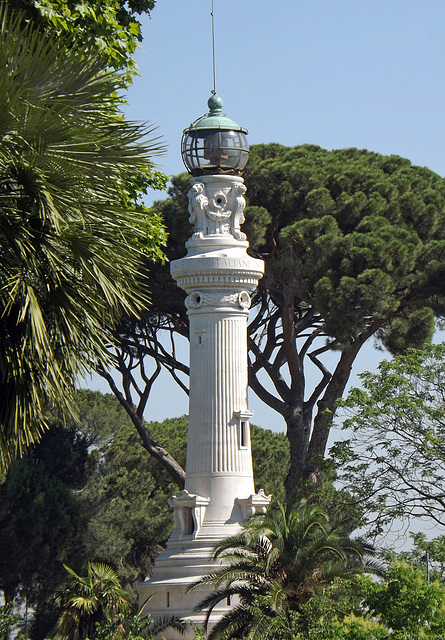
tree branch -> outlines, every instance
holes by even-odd
[[[142,441],[142,444],[149,454],[155,458],[169,474],[181,491],[185,485],[185,472],[172,456],[160,445],[155,441],[150,433],[143,423],[142,419],[137,414],[133,406],[117,387],[110,373],[101,366],[97,366],[97,371],[108,383],[112,391],[122,406],[128,414],[134,425]]]

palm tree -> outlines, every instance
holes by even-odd
[[[117,575],[109,566],[99,563],[88,563],[87,576],[81,577],[68,567],[64,566],[73,578],[71,584],[62,597],[63,612],[58,624],[58,629],[63,638],[70,640],[82,640],[94,638],[97,632],[97,627],[104,624],[115,616],[127,612],[130,608],[130,604],[127,598],[127,594],[122,588]]]
[[[122,589],[118,576],[109,566],[99,563],[88,563],[87,576],[81,577],[64,564],[66,569],[73,578],[69,587],[59,599],[62,605],[63,611],[58,623],[58,630],[61,636],[67,640],[112,640],[130,638],[134,640],[140,640],[157,637],[165,630],[171,628],[181,634],[185,633],[186,626],[185,622],[176,616],[153,620],[148,616],[141,614],[142,609],[134,615],[127,616],[130,606],[127,593]]]
[[[140,611],[132,616],[128,616],[121,614],[116,616],[98,629],[97,636],[97,640],[150,640],[161,637],[161,634],[168,629],[173,629],[179,634],[184,634],[187,628],[186,623],[180,618],[176,616],[166,617],[154,620],[147,614],[142,615],[142,609],[145,607],[146,601]]]
[[[303,499],[287,510],[280,504],[268,514],[255,516],[244,524],[241,532],[222,541],[216,548],[213,558],[223,561],[221,569],[204,577],[191,588],[196,588],[201,585],[212,585],[216,590],[199,604],[198,610],[206,610],[206,625],[214,608],[221,602],[235,598],[238,602],[212,629],[209,639],[235,638],[247,636],[264,639],[290,633],[292,613],[296,611],[312,597],[339,577],[346,578],[361,572],[381,573],[381,567],[373,561],[374,551],[371,546],[360,540],[351,540],[330,524],[328,515],[322,508]]]
[[[132,189],[135,184],[147,183],[153,155],[161,150],[158,141],[142,142],[143,137],[151,131],[143,125],[126,122],[118,111],[121,79],[86,51],[68,50],[16,16],[8,16],[4,3],[0,3],[0,396],[0,462],[4,464],[41,436],[45,405],[52,404],[67,415],[73,412],[72,390],[76,380],[100,362],[110,363],[107,347],[112,339],[110,330],[122,314],[136,313],[146,302],[141,281],[141,257],[144,250],[151,258],[160,254],[159,245],[164,236],[158,219],[131,209]]]

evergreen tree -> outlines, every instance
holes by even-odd
[[[406,159],[354,149],[328,151],[309,145],[292,148],[272,144],[252,146],[245,174],[248,204],[244,229],[251,243],[250,252],[266,261],[266,273],[253,297],[252,318],[249,327],[249,384],[258,396],[285,419],[290,450],[290,463],[286,484],[288,496],[307,482],[320,485],[323,459],[337,402],[343,394],[356,359],[363,345],[373,337],[395,352],[431,341],[435,320],[444,314],[445,180],[424,167],[415,167]],[[158,366],[166,366],[186,388],[183,375],[188,371],[178,360],[176,349],[167,350],[161,338],[166,330],[172,343],[175,336],[186,336],[188,329],[183,301],[184,295],[167,275],[167,267],[153,269],[150,274],[154,294],[152,311],[141,320],[120,326],[119,370],[124,379],[128,374],[125,358],[131,352],[137,358],[152,356]],[[154,210],[162,212],[167,226],[176,235],[168,258],[177,258],[185,252],[184,241],[191,232],[188,220],[185,176],[174,179],[168,201],[155,203]],[[319,375],[314,385],[309,387],[308,369]],[[127,410],[132,411],[131,393],[126,387]]]
[[[83,535],[86,524],[86,518],[74,490],[81,487],[80,480],[85,478],[87,451],[84,440],[57,426],[47,432],[38,449],[25,458],[12,463],[0,486],[0,583],[6,602],[12,602],[17,598],[27,601],[29,605],[37,609],[47,600],[62,583],[64,578],[63,562],[70,562],[80,567],[83,560]],[[57,449],[57,463],[52,455]]]

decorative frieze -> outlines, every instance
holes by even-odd
[[[185,298],[185,305],[188,310],[193,309],[198,309],[204,307],[219,307],[249,310],[251,302],[248,292],[242,290],[240,293],[226,294],[222,292],[194,291]]]

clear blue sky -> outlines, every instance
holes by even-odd
[[[224,101],[224,111],[239,124],[249,128],[249,144],[275,142],[291,146],[304,143],[316,144],[326,148],[356,147],[409,158],[415,164],[425,166],[445,176],[445,0],[275,0],[214,0],[217,78],[217,91]],[[140,76],[136,78],[128,96],[127,116],[132,119],[147,120],[156,125],[168,146],[168,153],[160,161],[162,170],[170,176],[183,171],[179,148],[183,129],[207,110],[206,103],[213,86],[211,48],[211,0],[158,0],[151,17],[143,22],[143,51],[137,55]],[[158,420],[187,412],[187,399],[164,377],[152,400],[145,418]],[[249,405],[255,412],[253,422],[282,430],[284,426],[279,416],[263,407],[252,398]],[[375,367],[382,355],[369,346],[357,361],[355,372]]]
[[[311,143],[327,148],[359,147],[387,154],[398,154],[445,176],[444,79],[445,55],[445,0],[299,0],[214,0],[216,43],[217,91],[224,101],[224,110],[236,121],[249,129],[250,144],[273,141],[288,145]],[[137,56],[140,74],[128,96],[130,117],[150,121],[158,126],[169,147],[164,163],[165,173],[174,174],[183,170],[178,148],[183,128],[207,110],[206,102],[212,88],[210,0],[158,0],[151,19],[143,23],[143,52]]]

